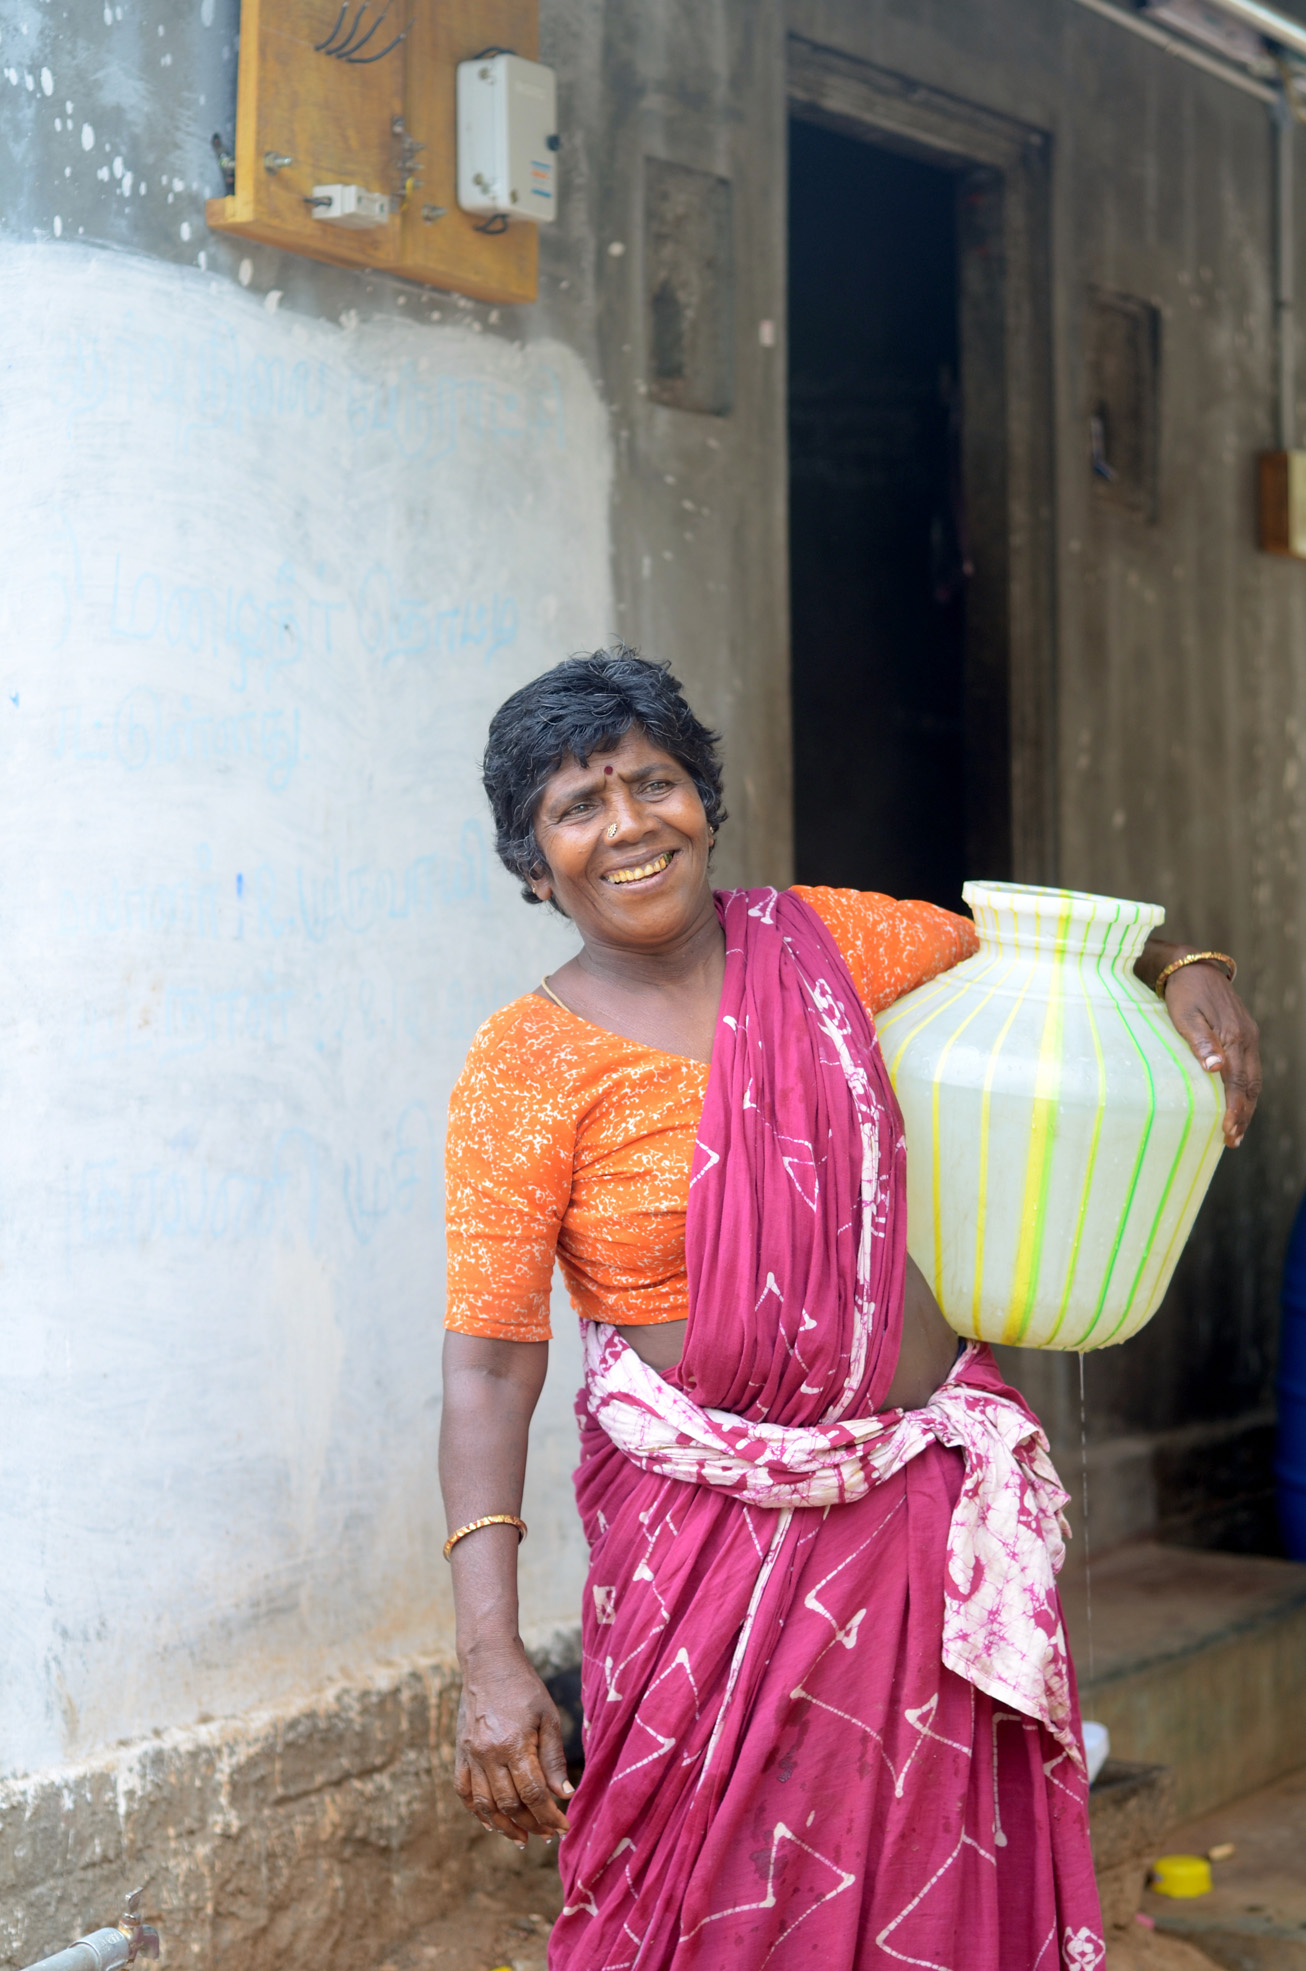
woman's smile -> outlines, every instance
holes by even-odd
[[[668,849],[641,864],[603,872],[602,880],[614,885],[649,884],[669,867],[678,850]]]

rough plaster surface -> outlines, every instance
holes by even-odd
[[[125,1889],[144,1884],[146,1906],[161,1928],[167,1962],[223,1971],[361,1971],[377,1962],[388,1942],[457,1907],[471,1890],[490,1890],[523,1867],[510,1845],[482,1832],[460,1806],[448,1776],[458,1681],[442,1661],[412,1661],[360,1685],[338,1687],[295,1705],[159,1735],[100,1758],[0,1784],[0,1965],[14,1971],[116,1916]],[[527,1867],[544,1860],[538,1843]]]

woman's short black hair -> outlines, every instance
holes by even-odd
[[[631,729],[641,729],[652,743],[677,760],[692,778],[714,832],[725,820],[718,736],[696,719],[668,665],[646,659],[621,644],[564,660],[510,696],[491,719],[482,777],[494,813],[497,853],[507,869],[522,881],[525,898],[538,903],[527,878],[545,865],[533,830],[536,808],[545,784],[567,758],[574,758],[583,768],[593,754],[612,750]]]

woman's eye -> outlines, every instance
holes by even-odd
[[[668,780],[656,780],[644,783],[643,791],[647,794],[660,792],[668,789],[673,784]]]

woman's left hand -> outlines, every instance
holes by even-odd
[[[1164,1002],[1174,1025],[1208,1073],[1221,1073],[1226,1095],[1223,1129],[1226,1147],[1239,1147],[1256,1106],[1262,1084],[1258,1027],[1221,967],[1209,961],[1187,965],[1172,973],[1164,987]]]

